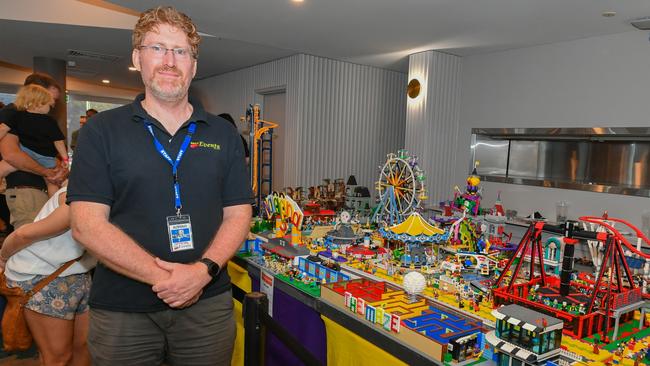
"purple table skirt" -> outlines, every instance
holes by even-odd
[[[325,365],[327,356],[326,333],[324,324],[318,312],[291,296],[276,287],[274,288],[273,303],[273,318],[279,323],[291,334],[310,352]],[[302,365],[298,358],[293,355],[290,350],[286,348],[282,342],[269,332],[267,339],[265,362],[266,366],[271,366]],[[249,272],[252,282],[253,291],[259,291],[259,283],[260,279]]]

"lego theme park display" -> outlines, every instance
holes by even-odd
[[[379,168],[375,201],[370,200],[370,191],[351,176],[346,179],[324,179],[321,184],[307,188],[291,187],[268,195],[260,201],[260,213],[251,226],[251,235],[239,254],[255,265],[263,267],[282,281],[347,312],[432,359],[445,364],[542,365],[634,365],[646,364],[650,334],[647,316],[648,285],[650,278],[650,243],[644,233],[624,220],[607,216],[585,216],[556,225],[533,215],[526,223],[506,214],[502,192],[497,193],[494,206],[485,208],[476,166],[468,177],[465,191],[455,188],[453,200],[440,203],[440,213],[425,209],[426,192],[425,177],[416,157],[404,149],[388,155]]]

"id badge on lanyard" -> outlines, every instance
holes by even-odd
[[[171,252],[174,252],[193,249],[193,247],[191,220],[189,215],[176,215],[172,216],[168,216],[166,219],[169,236]]]
[[[180,185],[178,178],[178,167],[190,143],[192,136],[196,129],[196,123],[192,121],[189,125],[188,132],[174,161],[171,158],[154,134],[151,122],[146,121],[145,126],[153,138],[154,144],[159,153],[172,167],[174,199],[176,215],[166,217],[166,222],[169,238],[171,253],[175,252],[194,249],[192,230],[190,215],[181,213],[182,206],[181,202]]]

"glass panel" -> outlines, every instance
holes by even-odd
[[[90,97],[74,96],[70,96],[67,105],[67,125],[68,147],[71,140],[72,133],[80,128],[80,120],[81,116],[85,116],[87,110],[92,108],[100,112],[118,107],[124,104],[114,103],[107,103],[88,100],[85,99]],[[128,103],[131,101],[124,101],[124,103]]]
[[[514,327],[513,325],[513,330],[511,334],[511,343],[518,344],[522,343],[521,342],[521,327],[517,325],[515,325]]]
[[[554,345],[553,349],[557,349],[560,347],[561,343],[561,339],[562,333],[561,335],[562,330],[557,330],[553,332],[555,335]]]
[[[476,171],[481,175],[502,176],[506,176],[506,171],[508,148],[509,141],[505,140],[493,139],[488,136],[482,135],[476,135],[476,139],[472,147],[475,155],[475,160],[481,161]]]
[[[7,105],[14,102],[16,96],[15,94],[7,93],[0,93],[0,103]]]
[[[480,161],[477,172],[487,180],[500,182],[633,195],[648,197],[650,193],[650,169],[645,169],[650,161],[650,143],[647,138],[647,128],[628,128],[546,129],[473,129],[470,149],[472,154],[470,172],[474,162]]]
[[[510,359],[509,355],[503,353],[499,353],[499,366],[509,366],[510,360]]]
[[[515,358],[512,358],[512,364],[510,365],[515,366],[522,366],[522,361],[519,360]]]
[[[539,141],[511,141],[510,163],[508,170],[508,176],[513,177],[525,177],[532,178],[538,176],[538,165]]]
[[[501,322],[501,323],[503,327],[501,334],[501,339],[508,341],[510,341],[510,336],[512,332],[512,325],[509,323],[505,322]]]
[[[547,333],[543,333],[541,336],[542,340],[541,342],[542,342],[541,352],[538,354],[543,354],[549,351],[550,334],[552,333],[548,332]]]
[[[557,333],[554,331],[550,332],[549,333],[549,340],[548,351],[551,351],[555,349],[556,348],[555,343],[556,345]],[[559,344],[558,345],[559,347]]]
[[[533,340],[533,346],[532,351],[537,354],[541,354],[542,352],[541,348],[542,342],[542,337],[541,335],[537,335]]]

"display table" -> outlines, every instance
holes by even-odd
[[[273,318],[285,327],[308,350],[318,359],[328,365],[382,366],[395,365],[431,365],[440,363],[412,349],[384,331],[371,326],[321,299],[312,297],[286,283],[276,279],[274,283],[273,296]],[[242,290],[249,293],[249,289],[240,286],[249,286],[254,291],[259,291],[261,270],[257,265],[236,256],[231,261],[228,268],[231,275],[234,291]],[[302,364],[274,336],[268,335],[265,357],[266,365],[298,365]],[[238,328],[236,347],[232,365],[243,365],[243,333],[241,333],[241,304],[235,301],[235,309]]]

